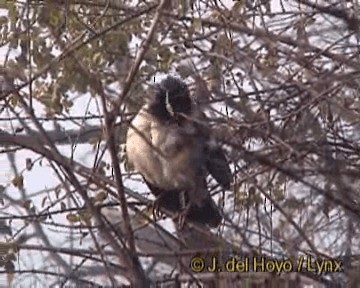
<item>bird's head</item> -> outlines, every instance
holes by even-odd
[[[172,76],[168,76],[158,84],[156,88],[155,92],[150,99],[150,105],[152,112],[155,116],[164,120],[168,120],[179,114],[185,114],[189,115],[191,112],[192,101],[190,97],[190,93],[188,88],[186,84],[181,80]]]
[[[163,80],[162,80],[158,87],[161,97],[165,98],[165,104],[168,111],[172,114],[176,113],[191,114],[191,103],[192,103],[189,90],[187,86],[181,79],[172,76],[168,76]]]

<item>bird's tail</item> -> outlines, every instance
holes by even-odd
[[[190,208],[186,218],[190,221],[205,225],[207,225],[212,228],[215,228],[219,226],[223,218],[221,214],[219,209],[213,199],[212,199],[210,195],[205,201],[204,199],[203,205],[200,207],[193,205]]]

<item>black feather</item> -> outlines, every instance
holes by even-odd
[[[230,185],[232,181],[232,176],[231,171],[229,167],[228,162],[225,155],[223,151],[220,147],[213,148],[207,147],[207,154],[206,163],[207,169],[210,174],[223,188],[227,190],[230,189]]]

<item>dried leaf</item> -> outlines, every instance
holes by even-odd
[[[33,165],[31,158],[26,158],[26,169],[29,171],[32,169]]]
[[[30,209],[32,202],[31,200],[27,200],[25,201],[24,201],[22,206],[26,209]]]
[[[42,209],[45,205],[46,199],[47,201],[47,196],[44,196],[42,200],[41,208],[42,206]]]
[[[12,282],[14,278],[15,265],[14,264],[12,261],[7,261],[9,262],[5,263],[5,270],[7,273],[7,277],[8,287],[11,287]]]
[[[16,175],[12,180],[12,184],[16,187],[20,189],[22,189],[24,186],[24,179],[22,175]]]
[[[55,188],[54,193],[55,191],[55,195],[57,199],[59,198],[59,194],[61,191],[61,185],[57,185]]]
[[[0,205],[4,205],[4,198],[5,190],[5,186],[1,185],[0,186]]]
[[[22,133],[20,132],[24,131],[24,127],[18,127],[15,129],[15,133]]]
[[[45,213],[44,215],[42,215],[38,217],[37,216],[37,221],[40,222],[45,221],[48,217],[47,213],[46,215]]]

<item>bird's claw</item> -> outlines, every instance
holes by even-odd
[[[153,205],[153,219],[156,221],[163,218],[164,214],[163,213],[160,209],[159,200],[159,198],[158,198],[154,200]]]
[[[181,230],[182,230],[184,226],[185,222],[186,215],[184,215],[181,213],[179,213],[178,218],[178,223],[177,221],[178,229]]]
[[[184,211],[179,212],[177,216],[177,225],[179,230],[182,230],[185,224],[186,217],[188,213],[191,206],[191,203],[188,203],[184,209],[182,210]]]

